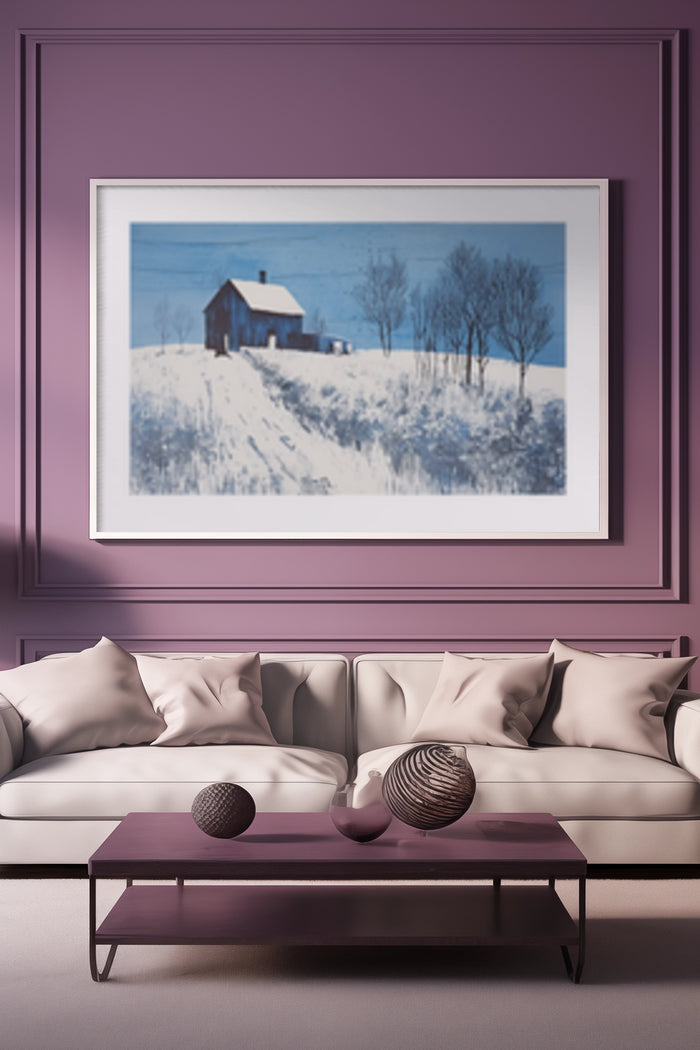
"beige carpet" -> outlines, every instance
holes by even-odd
[[[120,947],[109,981],[99,986],[90,980],[87,953],[87,883],[82,880],[0,879],[0,1045],[3,1050],[208,1050],[375,1050],[512,1050],[696,1050],[700,1028],[700,881],[590,881],[588,951],[583,983],[575,987],[567,980],[559,952],[539,949],[292,949],[213,947]],[[102,908],[117,885],[109,883],[99,899]],[[566,886],[566,902],[574,907],[576,888]]]

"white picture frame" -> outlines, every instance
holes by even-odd
[[[608,531],[608,180],[175,180],[91,179],[90,186],[91,286],[90,535],[91,539],[605,539]],[[470,288],[457,264],[462,243],[487,277],[491,304],[480,368],[477,331],[462,323],[462,348],[454,351],[460,333],[445,320],[420,328],[420,305],[448,316],[446,281]],[[360,290],[379,287],[395,259],[404,266],[404,320],[394,328],[391,351]],[[505,345],[515,324],[535,330],[532,345],[550,335],[528,363]],[[526,315],[510,308],[512,281],[530,282],[538,282]],[[247,318],[261,318],[268,328],[230,328],[241,298]]]

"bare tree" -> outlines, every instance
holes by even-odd
[[[416,351],[423,351],[422,362],[419,369],[422,374],[429,374],[433,369],[431,363],[437,354],[437,344],[440,327],[440,301],[436,286],[424,290],[421,285],[415,285],[409,297],[410,314],[413,330],[414,347]]]
[[[326,333],[327,329],[327,323],[325,318],[317,306],[313,311],[310,318],[310,332],[318,335],[319,347],[323,337]]]
[[[484,390],[486,365],[488,365],[490,345],[489,340],[490,334],[496,322],[496,299],[494,277],[494,266],[482,257],[479,261],[475,275],[475,294],[473,302],[473,319],[476,344],[478,379],[478,385],[480,392]]]
[[[162,354],[165,350],[165,346],[171,336],[172,325],[169,301],[165,296],[157,302],[154,308],[154,324],[160,343]]]
[[[437,349],[437,344],[440,325],[440,300],[436,287],[430,287],[424,291],[420,285],[416,285],[410,296],[410,315],[413,328],[414,348],[431,353],[435,353]]]
[[[494,264],[495,334],[497,339],[510,354],[519,367],[518,393],[520,398],[524,397],[526,372],[530,364],[552,338],[553,334],[551,323],[554,308],[542,301],[541,277],[538,269],[530,260],[512,258],[509,254],[504,260],[497,260]]]
[[[476,315],[481,288],[484,259],[479,249],[462,241],[449,255],[444,264],[447,278],[446,291],[448,298],[447,317],[450,325],[455,352],[459,354],[463,344],[465,352],[465,382],[468,387],[472,382],[472,359],[476,326]],[[459,337],[460,344],[455,343]]]
[[[426,296],[421,286],[416,284],[411,292],[409,297],[410,311],[410,315],[413,331],[413,341],[414,349],[419,350],[427,350],[428,330],[426,303]]]
[[[176,337],[179,342],[181,351],[184,351],[184,345],[194,326],[194,322],[191,314],[185,307],[180,307],[173,313],[172,322]]]
[[[453,274],[446,270],[435,289],[435,297],[439,331],[447,349],[453,356],[455,365],[454,370],[457,375],[460,355],[463,349],[467,352],[465,378],[468,385],[471,380],[471,345],[473,338],[473,327],[465,310],[462,295]],[[446,366],[449,359],[445,358]]]
[[[364,281],[352,291],[361,308],[365,319],[376,327],[381,347],[385,356],[390,355],[392,348],[392,336],[402,323],[405,317],[408,286],[405,263],[399,260],[394,252],[387,262],[381,258],[376,259],[371,256],[364,270]]]

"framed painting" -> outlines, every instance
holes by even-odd
[[[607,537],[607,381],[608,185],[606,180],[167,181],[91,180],[91,537],[224,539],[383,538],[429,539],[600,538]]]

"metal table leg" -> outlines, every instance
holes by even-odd
[[[97,961],[96,929],[96,879],[92,874],[89,878],[89,957],[91,977],[96,982],[106,981],[109,975],[118,945],[114,943],[110,945],[106,961],[102,969],[98,967]]]
[[[574,969],[568,948],[565,944],[561,948],[568,976],[575,983],[580,983],[585,957],[586,898],[586,881],[585,877],[579,880],[579,902],[578,925],[578,954],[576,968]]]

